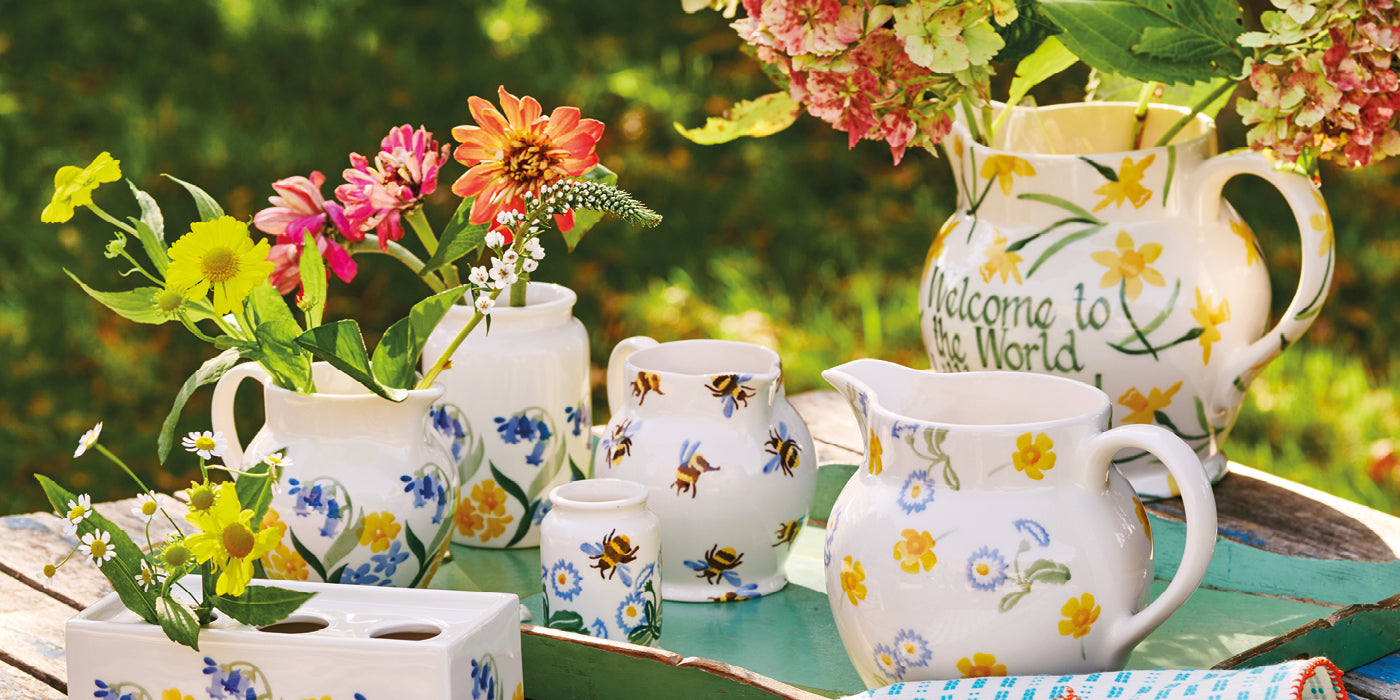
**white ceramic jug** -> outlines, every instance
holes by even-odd
[[[1109,398],[1093,386],[1056,376],[1013,372],[940,373],[914,370],[879,360],[857,360],[826,371],[823,375],[849,399],[866,439],[866,458],[840,494],[830,515],[824,552],[827,590],[838,631],[862,680],[871,688],[903,680],[944,679],[980,675],[1063,674],[1120,669],[1132,648],[1187,600],[1208,568],[1215,540],[1216,516],[1212,491],[1191,448],[1166,430],[1153,426],[1126,426],[1108,430]],[[1157,456],[1179,482],[1188,518],[1185,549],[1177,575],[1155,601],[1147,603],[1153,576],[1150,524],[1130,485],[1109,461],[1122,448],[1144,449]]]
[[[793,540],[804,523],[816,490],[816,452],[807,426],[784,397],[779,356],[764,346],[724,340],[688,340],[659,344],[650,338],[636,337],[621,341],[610,356],[607,390],[611,417],[595,457],[595,475],[636,481],[649,486],[648,505],[662,521],[662,598],[679,601],[731,601],[760,596],[780,590],[787,582],[784,568]]]

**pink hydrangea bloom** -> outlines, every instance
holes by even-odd
[[[424,197],[435,191],[441,162],[447,157],[448,148],[432,140],[432,134],[421,127],[416,130],[406,124],[395,128],[381,141],[381,148],[372,166],[367,158],[357,153],[350,154],[351,167],[342,171],[347,183],[336,187],[335,195],[345,206],[345,215],[353,227],[362,232],[373,230],[377,233],[381,250],[387,250],[387,242],[403,238],[402,213],[420,205]]]
[[[274,263],[274,270],[270,278],[279,293],[286,294],[300,286],[299,260],[308,232],[314,238],[329,270],[346,283],[356,275],[357,265],[342,245],[332,238],[339,236],[354,241],[363,239],[363,234],[349,224],[339,203],[325,200],[320,191],[327,178],[320,171],[313,171],[309,177],[295,176],[275,181],[272,186],[278,194],[268,198],[272,206],[255,213],[253,223],[259,230],[277,237],[277,243],[271,247],[268,259]]]

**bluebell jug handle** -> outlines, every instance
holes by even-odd
[[[658,341],[646,336],[633,336],[620,341],[612,350],[608,364],[606,388],[610,416],[615,415],[624,407],[628,384],[626,379],[623,375],[627,358],[637,351],[659,345]]]
[[[243,469],[243,448],[236,429],[233,406],[237,387],[245,379],[251,378],[256,380],[265,388],[270,380],[270,376],[257,362],[245,362],[235,366],[221,376],[215,386],[211,403],[211,419],[213,432],[222,434],[226,441],[224,464],[233,469]]]

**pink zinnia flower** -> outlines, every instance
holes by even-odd
[[[342,171],[347,183],[335,188],[336,197],[345,204],[345,216],[356,230],[363,232],[375,229],[381,250],[387,250],[387,242],[403,238],[402,212],[420,205],[424,197],[435,191],[440,165],[447,155],[447,148],[432,140],[432,134],[421,127],[416,130],[406,124],[395,128],[381,141],[381,148],[372,166],[367,158],[357,153],[349,154],[352,167]]]
[[[273,189],[280,194],[268,198],[272,206],[254,214],[253,223],[259,230],[277,237],[277,244],[271,247],[268,258],[275,264],[270,280],[281,294],[286,294],[300,286],[299,260],[306,235],[311,234],[329,269],[345,282],[351,281],[356,273],[357,267],[350,254],[330,236],[337,232],[350,240],[362,240],[364,235],[349,224],[339,203],[324,200],[320,189],[327,179],[320,171],[313,171],[309,177],[295,176],[273,182]]]

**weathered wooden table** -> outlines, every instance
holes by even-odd
[[[1197,616],[1222,605],[1225,613],[1149,637],[1129,664],[1151,665],[1154,658],[1181,658],[1174,645],[1227,665],[1271,663],[1302,655],[1326,654],[1346,670],[1346,685],[1358,698],[1400,699],[1400,519],[1237,464],[1215,490],[1220,518],[1220,540],[1203,590],[1188,604]],[[50,587],[44,587],[41,566],[69,554],[76,541],[64,534],[62,520],[48,512],[0,517],[0,698],[65,698],[64,625],[67,619],[111,590],[96,568],[77,560],[65,566]],[[597,654],[624,656],[632,671],[660,682],[689,683],[704,693],[730,696],[813,698],[857,690],[746,670],[757,657],[738,650],[728,659],[725,648],[701,639],[699,649],[719,649],[710,655],[603,644],[579,645],[566,634],[525,625],[527,691],[533,663],[566,663],[570,650],[578,649],[583,663],[596,663]],[[861,456],[861,438],[844,400],[829,390],[792,397],[816,438],[822,477],[812,523],[820,527],[839,488]],[[1157,577],[1171,574],[1180,551],[1180,501],[1150,502],[1158,552]],[[139,539],[143,525],[131,511],[134,501],[98,504],[97,509]],[[788,568],[796,583],[821,563],[796,556]],[[568,694],[587,697],[587,683],[574,678]],[[184,511],[180,501],[162,496],[162,503],[172,514]],[[468,580],[445,566],[444,585]],[[464,549],[453,554],[462,563],[484,555]],[[1257,616],[1285,609],[1289,615],[1261,623]],[[1252,613],[1237,605],[1256,600],[1267,603]],[[661,645],[671,650],[672,613]],[[153,529],[152,541],[167,535],[169,524]],[[541,683],[539,697],[555,695]],[[692,641],[676,638],[676,651]],[[810,598],[818,593],[792,587]],[[74,697],[88,697],[86,690],[76,690]]]

